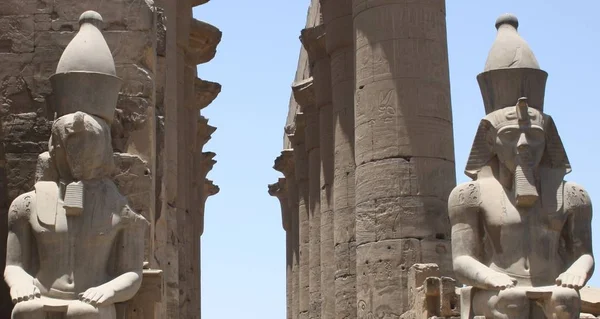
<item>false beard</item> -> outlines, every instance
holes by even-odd
[[[533,167],[530,162],[529,154],[525,154],[519,156],[519,164],[517,164],[514,175],[514,188],[516,196],[516,203],[517,207],[532,207],[536,202],[539,196],[537,191],[535,173]]]

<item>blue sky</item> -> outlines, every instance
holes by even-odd
[[[215,25],[223,31],[223,39],[214,60],[198,68],[198,77],[223,84],[222,93],[203,113],[218,130],[204,149],[216,152],[218,162],[208,177],[221,187],[221,192],[207,201],[204,232],[202,239],[202,312],[204,318],[217,318],[276,319],[285,317],[285,235],[282,228],[279,201],[267,194],[267,184],[275,182],[280,175],[272,169],[273,161],[282,149],[282,132],[287,112],[291,84],[295,74],[300,46],[298,36],[305,23],[309,0],[214,0],[193,10],[195,17]],[[485,115],[475,76],[483,70],[487,54],[495,37],[494,22],[498,15],[507,12],[515,13],[519,17],[521,35],[529,42],[542,68],[549,73],[546,95],[545,111],[554,118],[574,171],[566,177],[584,186],[596,204],[600,199],[600,182],[594,166],[600,155],[597,120],[600,113],[595,93],[600,92],[600,83],[595,79],[600,73],[597,12],[600,8],[600,2],[593,0],[562,1],[554,0],[507,0],[501,1],[451,0],[446,2],[457,176],[458,183],[469,179],[462,173],[479,120]],[[600,257],[600,218],[597,212],[593,222],[596,255]],[[600,286],[600,274],[591,279],[591,285]]]

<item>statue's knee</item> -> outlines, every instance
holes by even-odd
[[[555,318],[561,319],[578,318],[580,310],[581,304],[580,296],[576,290],[569,288],[561,288],[554,291],[548,304],[545,310]]]
[[[86,303],[82,302],[78,302],[69,305],[67,312],[66,317],[70,319],[99,319],[99,312],[98,308]]]
[[[43,305],[37,300],[32,300],[30,301],[20,302],[16,304],[12,312],[12,319],[44,319],[45,315],[43,309]]]
[[[89,304],[82,302],[78,302],[70,305],[65,318],[72,319],[115,319],[116,317],[114,305],[105,306],[101,307],[95,307]]]
[[[530,305],[530,301],[527,297],[524,292],[514,289],[508,289],[502,291],[496,296],[490,299],[488,303],[492,309],[493,318],[513,319],[522,318],[529,318]]]

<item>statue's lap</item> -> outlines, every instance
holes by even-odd
[[[32,313],[37,313],[41,312],[46,313],[65,313],[68,315],[83,315],[87,314],[92,315],[98,315],[98,318],[104,319],[104,318],[108,319],[115,318],[115,312],[114,305],[110,305],[102,307],[96,307],[79,300],[66,300],[53,298],[42,296],[43,297],[17,303],[13,311],[13,315]]]

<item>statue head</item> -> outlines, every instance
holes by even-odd
[[[518,206],[530,206],[537,200],[538,196],[540,170],[552,170],[564,174],[570,172],[570,164],[552,118],[543,113],[544,96],[547,73],[540,69],[534,54],[525,41],[517,34],[518,20],[514,15],[506,14],[498,18],[496,25],[498,34],[489,54],[484,71],[478,77],[487,115],[480,123],[465,172],[470,178],[477,179],[485,167],[489,167],[496,177],[505,177],[500,181],[508,187],[514,187]]]
[[[87,180],[106,176],[110,174],[114,166],[110,132],[110,124],[113,122],[121,81],[117,76],[112,54],[100,30],[102,26],[102,17],[95,11],[86,11],[79,18],[80,30],[63,52],[54,75],[50,77],[58,117],[53,124],[49,147],[49,161],[55,168],[61,180]]]
[[[108,176],[110,175],[114,168],[113,155],[110,132],[110,128],[106,122],[99,117],[81,112],[76,112],[65,115],[59,118],[53,123],[49,145],[49,153],[61,179],[68,180],[88,180]]]

